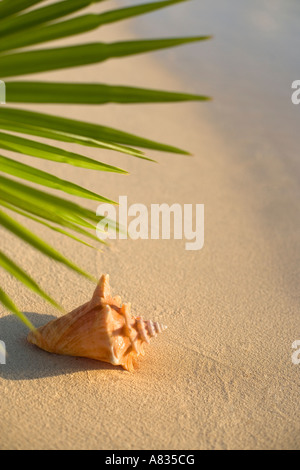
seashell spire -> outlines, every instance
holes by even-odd
[[[27,338],[29,342],[51,353],[89,358],[110,363],[117,366],[121,366],[128,371],[134,371],[134,364],[139,356],[144,354],[144,343],[149,344],[151,339],[166,329],[166,327],[156,322],[143,320],[142,316],[136,317],[131,316],[131,303],[123,304],[119,296],[112,297],[108,275],[103,275],[100,280],[90,302],[81,306],[64,316],[51,322],[35,331],[29,333]]]

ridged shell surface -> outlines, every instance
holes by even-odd
[[[110,363],[117,366],[121,366],[128,371],[133,371],[136,360],[140,355],[144,355],[144,344],[149,344],[151,338],[167,328],[157,322],[149,321],[144,321],[142,317],[132,317],[130,304],[122,304],[120,296],[112,297],[111,294],[108,275],[103,275],[90,302],[83,305],[64,316],[49,323],[28,335],[28,341],[42,349],[51,353],[89,358]]]

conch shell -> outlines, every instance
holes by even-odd
[[[142,317],[132,317],[130,312],[131,304],[122,304],[120,296],[112,297],[111,295],[108,275],[102,276],[90,302],[87,303],[64,316],[51,322],[35,331],[29,333],[27,340],[42,349],[51,353],[89,358],[110,363],[117,366],[121,366],[128,371],[133,371],[135,362],[139,355],[144,355],[144,344],[149,343],[151,338],[162,332],[166,327],[156,322],[144,321]]]

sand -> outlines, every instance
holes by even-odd
[[[292,343],[299,338],[298,255],[295,248],[299,232],[291,202],[296,194],[280,166],[267,161],[250,167],[247,159],[243,159],[242,147],[226,137],[208,116],[214,104],[195,104],[91,107],[35,106],[31,108],[109,125],[189,149],[195,157],[189,157],[147,152],[160,163],[153,164],[129,157],[88,148],[86,154],[129,170],[130,176],[92,172],[21,157],[16,157],[112,198],[127,194],[129,203],[205,204],[205,247],[200,251],[185,251],[185,241],[117,240],[95,258],[95,252],[31,223],[27,225],[96,277],[109,272],[113,291],[132,303],[133,312],[162,322],[170,327],[147,348],[147,353],[133,374],[103,363],[83,359],[51,355],[26,343],[27,329],[0,306],[0,339],[6,342],[8,355],[7,364],[0,367],[1,406],[0,449],[97,449],[114,450],[129,449],[300,449],[299,366],[292,364]],[[69,311],[91,298],[94,285],[52,262],[1,230],[1,248],[18,262]],[[186,89],[186,84],[152,56],[142,56],[77,70],[41,75],[40,79],[85,80],[180,90]],[[1,284],[36,326],[40,326],[59,314],[1,270]],[[87,35],[87,40],[133,38],[134,34],[128,23]],[[271,173],[274,184],[265,184],[265,175]],[[95,211],[98,203],[89,203]],[[76,146],[63,147],[78,150]]]

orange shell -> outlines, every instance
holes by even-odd
[[[144,355],[144,343],[149,343],[151,338],[167,328],[157,322],[145,321],[140,317],[132,317],[130,310],[130,304],[122,304],[120,296],[111,297],[108,275],[102,276],[91,301],[60,318],[52,321],[34,332],[30,332],[27,338],[29,342],[51,353],[89,358],[110,363],[117,366],[121,366],[128,371],[134,371],[134,363],[139,355]]]

